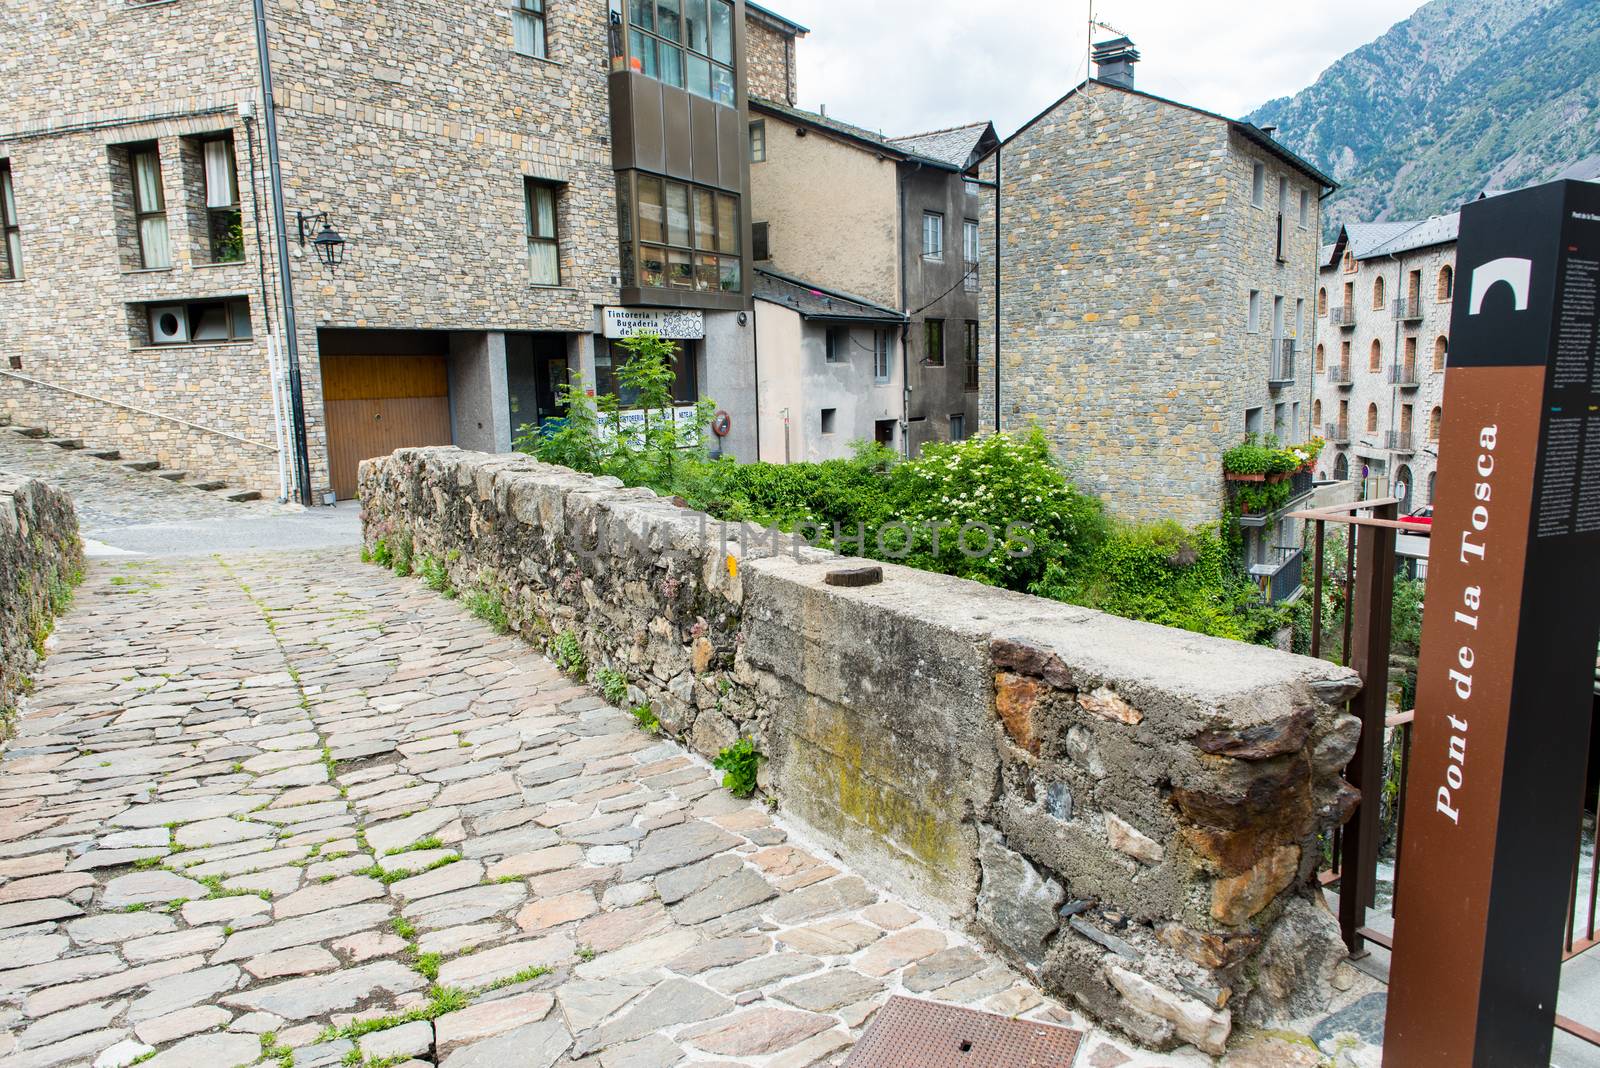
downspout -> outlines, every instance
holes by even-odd
[[[910,232],[907,219],[908,188],[905,174],[897,163],[896,169],[900,203],[899,267],[900,279],[900,305],[906,320],[902,327],[902,400],[901,437],[902,455],[909,459],[909,413],[911,389],[909,373],[909,339],[911,327],[909,311],[907,240]]]
[[[993,286],[994,294],[994,321],[993,325],[994,341],[994,432],[998,435],[1001,431],[1001,296],[1002,291],[1001,276],[1001,239],[1002,185],[1001,158],[1003,151],[1003,142],[995,148],[995,187],[994,268]]]
[[[753,301],[750,312],[751,320],[754,388],[755,397],[754,414],[755,444],[755,462],[761,462],[761,423],[760,414],[762,406],[760,391],[759,350],[759,334],[758,301]]]
[[[265,249],[261,231],[263,221],[259,193],[254,128],[253,105],[249,112],[241,111],[246,133],[251,191],[252,213],[257,259],[262,321],[267,335],[269,370],[269,388],[271,393],[279,480],[278,503],[285,503],[289,497],[285,417],[279,369],[278,345],[270,309],[270,292],[266,276]]]
[[[295,471],[301,505],[310,506],[315,502],[312,493],[296,321],[286,228],[282,176],[277,133],[276,106],[273,92],[264,0],[253,0],[256,39],[261,75],[264,110],[262,121],[268,157],[270,187],[282,298],[282,325],[288,370]]]

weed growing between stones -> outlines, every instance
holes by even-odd
[[[587,675],[587,660],[577,637],[572,631],[563,631],[550,640],[550,653],[556,664],[563,672],[575,677],[581,678]]]
[[[641,730],[653,735],[658,735],[662,733],[662,724],[649,703],[640,703],[629,710]]]
[[[430,554],[423,554],[418,565],[418,572],[429,589],[452,599],[456,596],[456,592],[450,581],[447,569],[444,561]]]
[[[392,568],[395,574],[400,577],[410,576],[413,572],[413,566],[414,546],[411,537],[402,534],[397,536],[394,544],[391,548]]]
[[[429,836],[418,840],[408,845],[397,847],[386,851],[384,856],[393,856],[411,852],[415,852],[443,848],[443,841],[436,836]]]
[[[369,555],[370,562],[386,568],[392,567],[393,561],[393,553],[385,536],[380,536],[375,539]]]
[[[428,990],[428,1003],[403,1013],[355,1021],[343,1028],[327,1027],[318,1037],[318,1044],[336,1040],[340,1038],[354,1040],[371,1033],[392,1029],[407,1023],[432,1020],[444,1014],[466,1008],[470,1002],[471,993],[452,987],[443,987],[435,985]]]
[[[505,607],[501,599],[490,591],[480,589],[473,592],[466,601],[469,611],[475,616],[488,623],[500,634],[508,633],[511,628]]]
[[[736,798],[750,798],[757,788],[757,768],[764,758],[751,739],[742,737],[731,746],[724,747],[713,761],[713,767],[724,772],[723,784]]]
[[[265,1032],[259,1036],[262,1061],[277,1061],[280,1068],[293,1068],[294,1060],[293,1053],[290,1048],[278,1045],[276,1032]]]
[[[358,870],[354,874],[370,877],[382,883],[386,886],[398,881],[416,876],[456,862],[461,858],[453,855],[440,858],[422,869],[418,870],[401,869],[385,870],[376,864]]]
[[[610,668],[599,668],[592,674],[591,680],[599,689],[601,693],[609,703],[620,706],[627,697],[627,679],[621,672]]]

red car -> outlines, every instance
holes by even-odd
[[[1427,505],[1418,509],[1409,515],[1402,518],[1401,522],[1409,525],[1413,525],[1419,528],[1417,532],[1425,534],[1431,532],[1431,527],[1433,516],[1433,505]]]

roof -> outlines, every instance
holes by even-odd
[[[1230,129],[1261,147],[1329,190],[1338,189],[1338,183],[1311,163],[1289,149],[1263,130],[1253,124],[1144,91],[1090,77],[1080,83],[1031,119],[1009,137],[997,143],[997,148],[1008,144],[1092,83],[1105,88],[1142,97],[1209,117],[1228,124]]]
[[[752,114],[765,114],[840,137],[896,160],[912,161],[950,171],[960,171],[966,166],[921,153],[879,133],[814,112],[808,111],[769,99],[751,97],[748,103]]]
[[[1600,153],[1586,157],[1567,167],[1557,174],[1553,180],[1561,180],[1565,179],[1587,181],[1600,181]]]
[[[1458,238],[1460,216],[1458,211],[1447,215],[1435,216],[1413,225],[1403,233],[1370,251],[1367,255],[1371,257],[1392,255],[1453,242]]]
[[[998,141],[992,122],[981,121],[960,126],[917,134],[889,138],[892,143],[919,155],[943,161],[964,170],[986,153],[988,148]]]
[[[771,10],[753,2],[746,0],[747,15],[753,13],[779,30],[794,36],[804,36],[810,33],[808,28],[782,16]]]
[[[766,268],[756,268],[754,295],[757,299],[789,308],[806,320],[861,321],[898,324],[906,322],[908,317],[900,312],[860,297],[833,290]]]
[[[1335,243],[1321,247],[1319,263],[1324,267],[1335,266],[1348,249],[1359,260],[1390,256],[1456,241],[1459,227],[1459,212],[1420,220],[1405,220],[1371,223],[1347,223],[1342,226]]]

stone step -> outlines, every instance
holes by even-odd
[[[120,450],[115,448],[103,448],[86,447],[86,454],[97,459],[109,461],[121,459]]]
[[[52,439],[44,439],[45,443],[53,445],[66,450],[80,450],[84,448],[84,440],[77,438],[54,438]]]
[[[200,490],[211,492],[225,488],[227,485],[226,481],[213,479],[194,482],[190,484]]]
[[[225,495],[227,500],[238,502],[245,502],[261,500],[261,492],[254,490],[245,490]]]
[[[179,470],[169,470],[158,471],[157,477],[171,482],[182,482],[187,476],[187,472]]]
[[[37,439],[48,437],[48,432],[47,428],[26,426],[15,426],[11,428],[13,432],[25,437]]]
[[[160,469],[160,463],[156,460],[132,460],[125,461],[120,465],[131,471],[144,472],[154,471]]]

